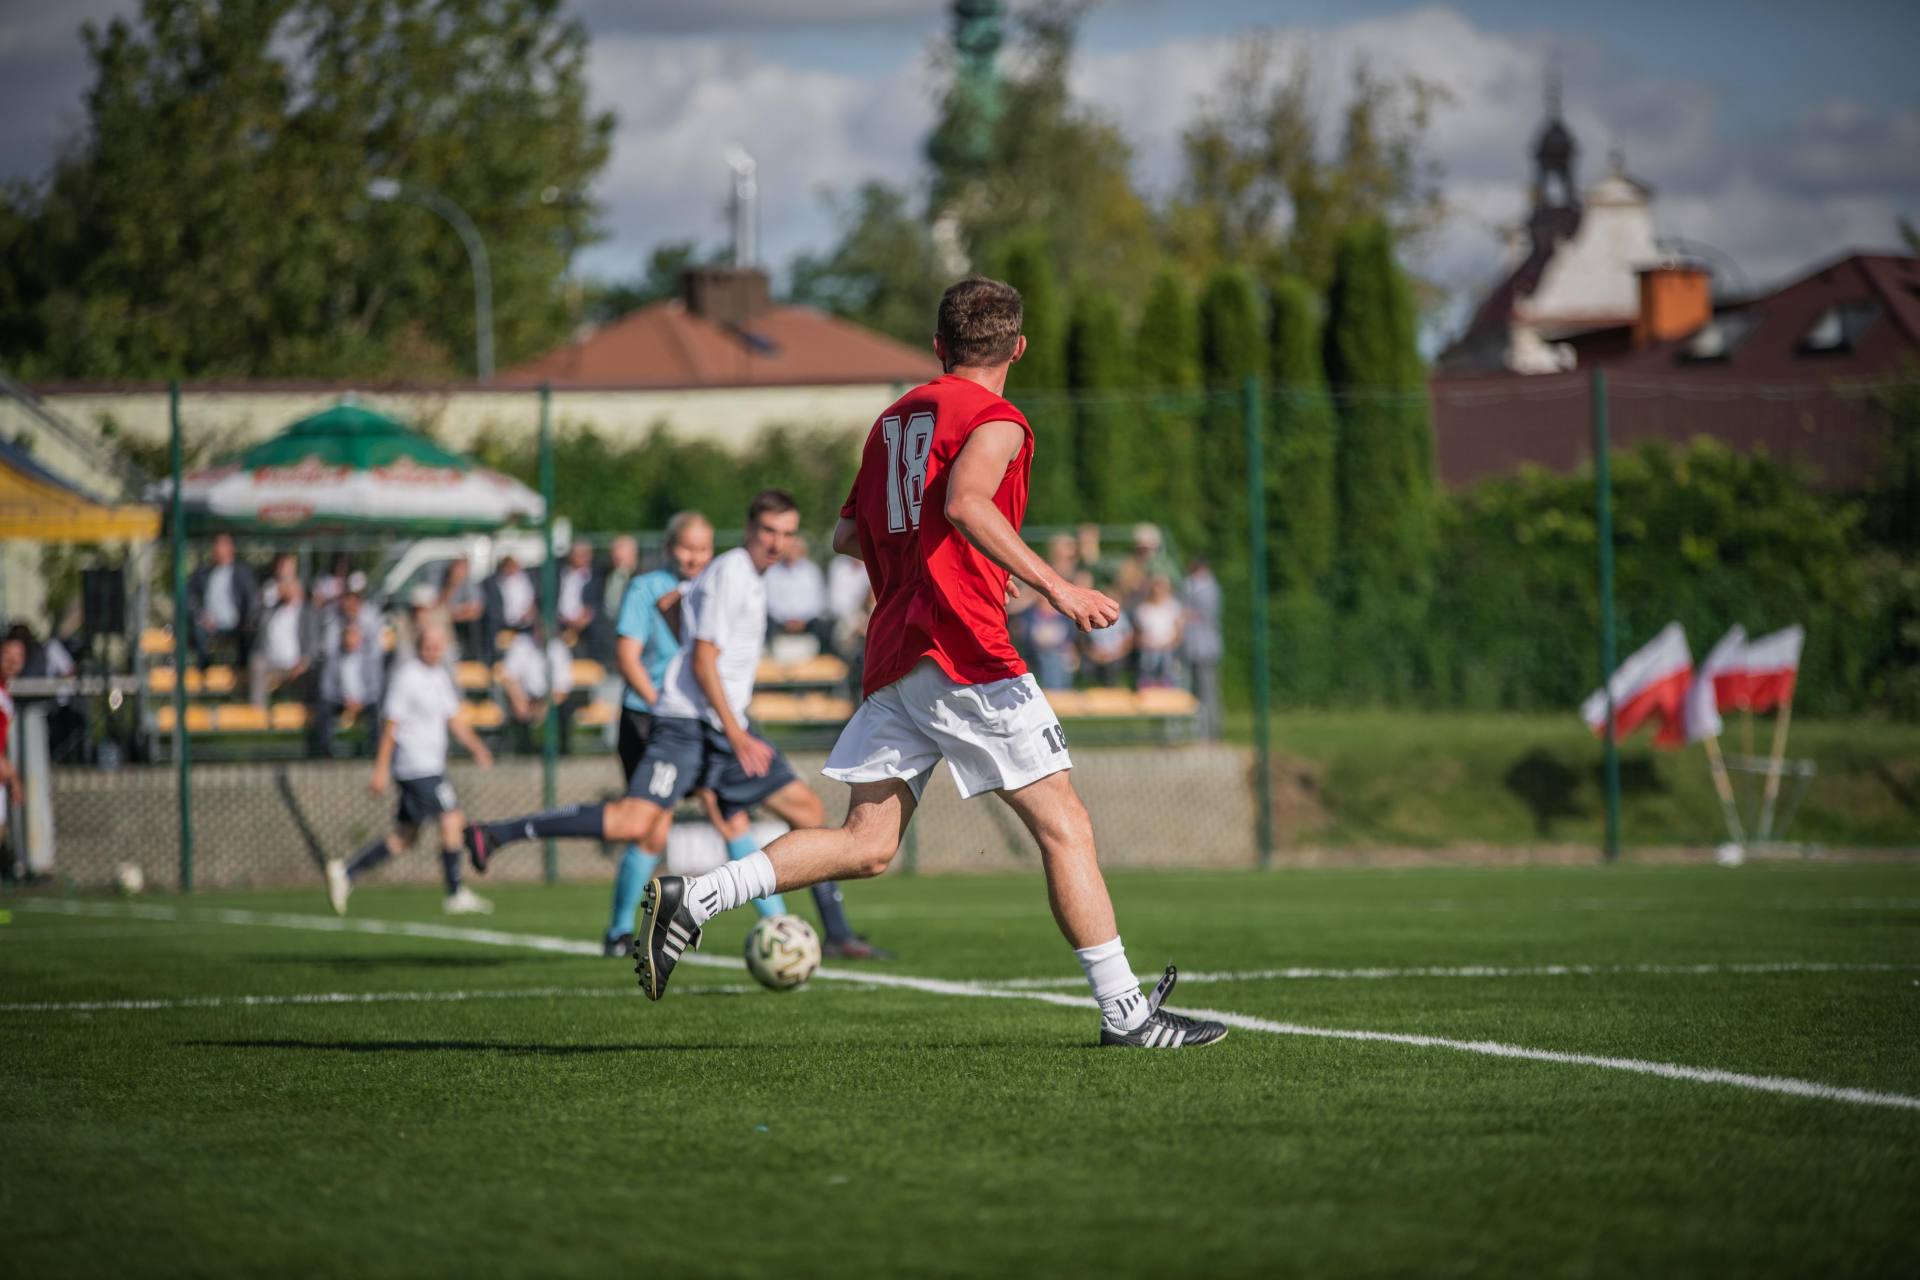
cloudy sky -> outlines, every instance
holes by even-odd
[[[1379,70],[1409,69],[1448,87],[1454,100],[1438,116],[1432,139],[1454,218],[1418,266],[1463,293],[1482,283],[1498,262],[1494,231],[1524,209],[1528,149],[1549,67],[1562,75],[1569,123],[1583,147],[1581,179],[1598,178],[1613,147],[1623,150],[1629,172],[1655,187],[1658,229],[1718,250],[1756,287],[1851,248],[1897,245],[1896,214],[1920,220],[1920,82],[1911,65],[1920,40],[1920,4],[1910,0],[1585,0],[1471,0],[1415,5],[1383,0],[1104,0],[1086,20],[1075,82],[1080,95],[1116,121],[1134,144],[1141,181],[1163,191],[1176,179],[1178,135],[1248,32],[1265,31],[1311,54],[1335,103],[1346,66],[1363,55]],[[594,35],[592,77],[597,96],[622,122],[601,191],[610,239],[587,254],[585,271],[613,277],[633,272],[655,242],[688,238],[721,242],[726,146],[741,143],[761,160],[765,257],[775,266],[828,240],[833,222],[822,194],[871,178],[912,175],[937,91],[927,50],[945,28],[945,0],[572,0]],[[134,0],[0,0],[0,175],[35,177],[79,126],[87,67],[76,34],[79,22],[134,10]]]

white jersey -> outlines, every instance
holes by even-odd
[[[655,715],[671,718],[700,718],[719,729],[722,722],[696,681],[692,660],[694,641],[707,640],[718,648],[717,669],[735,720],[744,725],[767,627],[766,597],[763,579],[745,548],[736,548],[717,556],[684,592],[682,600],[682,647],[673,657],[664,676]]]
[[[412,655],[395,662],[382,713],[395,727],[395,749],[392,767],[392,777],[401,780],[441,776],[445,772],[448,749],[448,723],[460,710],[460,696],[450,671],[444,666],[430,667]]]

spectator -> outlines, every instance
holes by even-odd
[[[501,558],[494,573],[484,584],[484,608],[482,622],[483,648],[478,660],[491,664],[497,658],[497,636],[502,631],[525,631],[531,628],[537,614],[537,597],[532,580],[520,565],[516,557],[509,553]]]
[[[1173,686],[1182,631],[1182,606],[1174,595],[1171,580],[1166,574],[1155,574],[1149,580],[1144,598],[1134,607],[1133,616],[1136,640],[1138,687],[1143,688],[1163,688]]]
[[[314,609],[323,611],[329,609],[345,592],[352,573],[350,559],[344,552],[332,556],[327,572],[314,577],[309,594],[309,603]]]
[[[1035,600],[1025,614],[1027,642],[1030,650],[1030,665],[1037,682],[1046,690],[1071,689],[1079,659],[1075,645],[1076,634],[1074,623],[1036,593],[1030,593]]]
[[[19,703],[49,702],[46,727],[49,754],[54,763],[80,759],[87,749],[89,726],[87,716],[70,693],[58,693],[38,698],[19,698]],[[17,673],[21,679],[58,680],[73,677],[78,671],[70,650],[53,634],[43,643],[38,641],[31,627],[21,622],[7,628],[6,639],[20,642],[25,652],[22,669]]]
[[[486,604],[483,591],[471,578],[471,567],[465,558],[450,561],[443,575],[439,595],[439,608],[446,616],[458,656],[478,655],[486,651],[480,635]]]
[[[1072,581],[1081,566],[1079,560],[1077,543],[1071,534],[1057,533],[1048,538],[1046,549],[1046,559],[1049,565],[1064,581]]]
[[[27,645],[15,635],[9,634],[0,644],[0,846],[7,845],[11,790],[16,780],[10,753],[10,738],[15,709],[10,690],[11,682],[22,673],[27,657]],[[14,876],[16,860],[10,852],[5,865],[10,879]]]
[[[832,650],[849,665],[849,687],[856,692],[860,687],[867,627],[873,600],[868,573],[862,560],[837,554],[827,569],[827,592],[828,612],[832,627]]]
[[[796,534],[787,540],[781,559],[764,573],[769,636],[812,634],[823,652],[831,641],[831,620],[827,617],[828,597],[826,578],[821,568],[808,557],[809,546],[804,535]]]
[[[1109,568],[1102,553],[1101,526],[1093,521],[1077,525],[1075,533],[1075,549],[1080,567],[1105,576]]]
[[[377,645],[370,647],[358,618],[347,616],[340,621],[335,646],[323,649],[312,728],[313,754],[323,758],[337,758],[335,735],[342,721],[355,721],[379,705],[381,666],[377,660]],[[369,663],[366,652],[372,647],[376,649],[376,659]]]
[[[531,727],[545,716],[549,694],[562,704],[573,689],[572,656],[567,647],[556,637],[543,646],[538,642],[544,628],[537,620],[532,630],[515,635],[501,664],[500,684],[507,697],[518,745],[522,751],[531,751]],[[568,718],[563,708],[560,724],[561,744],[565,744]]]
[[[304,687],[304,682],[319,651],[318,621],[306,604],[304,590],[297,577],[277,582],[277,601],[263,618],[258,644],[249,666],[250,696],[255,706],[265,706],[271,689],[284,689],[294,691]]]
[[[237,561],[232,537],[223,533],[213,539],[210,560],[194,572],[189,581],[189,606],[188,635],[198,664],[204,672],[214,646],[231,647],[234,662],[242,668],[249,666],[258,593],[256,580],[251,568]]]
[[[1093,685],[1101,687],[1125,687],[1128,662],[1133,650],[1133,626],[1123,608],[1109,626],[1087,632],[1083,640],[1085,656],[1083,671]],[[1076,586],[1091,590],[1097,585],[1093,573],[1083,569],[1074,581]]]
[[[609,545],[609,566],[601,578],[596,604],[596,616],[589,630],[587,654],[610,670],[615,666],[615,626],[626,589],[639,569],[639,550],[637,540],[628,535],[619,535]]]
[[[557,582],[555,619],[568,644],[574,646],[582,644],[600,611],[601,586],[592,565],[592,547],[581,541],[573,545],[559,574]]]
[[[270,559],[260,595],[260,607],[264,612],[278,604],[285,584],[299,581],[298,562],[294,553],[282,551],[274,554]]]
[[[1129,608],[1144,598],[1153,577],[1159,575],[1172,576],[1176,568],[1164,558],[1162,532],[1154,524],[1143,522],[1133,526],[1131,550],[1115,569],[1113,595]]]
[[[1192,680],[1192,690],[1199,703],[1199,728],[1203,737],[1218,740],[1223,729],[1218,670],[1222,655],[1221,617],[1222,593],[1218,582],[1203,559],[1195,558],[1190,562],[1187,575],[1182,584],[1183,627],[1182,650]]]

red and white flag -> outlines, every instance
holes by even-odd
[[[1744,671],[1746,640],[1744,628],[1736,623],[1714,646],[1696,671],[1687,691],[1684,709],[1686,741],[1690,743],[1718,736],[1724,728],[1720,710],[1737,704],[1727,701],[1726,691],[1735,688],[1743,691],[1745,686]]]
[[[1804,628],[1796,624],[1749,642],[1745,644],[1738,701],[1731,704],[1722,699],[1721,707],[1738,706],[1757,713],[1771,710],[1792,698],[1805,636]]]
[[[1582,705],[1582,716],[1597,735],[1605,732],[1607,713],[1607,692],[1612,693],[1615,738],[1626,737],[1651,717],[1659,724],[1655,746],[1677,747],[1685,742],[1683,703],[1692,675],[1691,657],[1682,625],[1674,621],[1622,663],[1609,679],[1607,689],[1595,691]]]

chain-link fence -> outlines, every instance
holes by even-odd
[[[1896,385],[1755,385],[1698,377],[1437,378],[1428,392],[1346,392],[1247,380],[1175,392],[1019,396],[1038,442],[1028,537],[1062,575],[1093,582],[1125,603],[1124,621],[1099,636],[1077,636],[1030,593],[1013,604],[1012,633],[1065,720],[1106,862],[1122,866],[1241,866],[1341,858],[1597,856],[1614,812],[1627,848],[1708,847],[1728,836],[1717,782],[1699,748],[1660,752],[1631,737],[1612,769],[1576,709],[1601,680],[1603,650],[1624,659],[1672,620],[1684,624],[1696,662],[1727,628],[1806,627],[1791,736],[1776,749],[1774,718],[1728,715],[1726,748],[1761,788],[1769,771],[1803,785],[1790,837],[1833,847],[1910,845],[1920,784],[1920,582],[1909,534],[1913,437]],[[148,658],[118,677],[122,697],[89,701],[91,743],[116,742],[120,767],[80,750],[49,779],[59,876],[81,886],[110,883],[119,864],[138,863],[150,883],[178,883],[187,830],[196,887],[300,883],[386,826],[392,801],[369,795],[364,722],[339,734],[347,759],[315,760],[311,695],[288,691],[254,704],[241,671],[193,664],[182,729],[169,716],[171,628],[163,594],[126,646]],[[518,726],[498,669],[479,664],[461,680],[477,726],[504,755],[490,772],[456,763],[452,776],[468,814],[488,818],[540,808],[549,789],[565,803],[618,790],[610,731],[619,684],[606,653],[583,650],[565,727]],[[820,755],[857,697],[858,630],[835,617],[771,639],[755,715],[836,810],[842,789],[817,777]],[[937,781],[900,865],[913,873],[1028,866],[1031,846],[1002,805],[961,802]],[[550,865],[536,846],[502,861],[506,877],[605,875],[607,853],[589,842],[561,842]],[[342,546],[370,576],[405,561],[405,547]],[[194,745],[184,786],[172,762],[179,732]],[[560,471],[557,509],[593,475]],[[432,879],[434,860],[419,856],[388,874]],[[852,475],[858,435],[842,440],[838,477]],[[748,467],[724,491],[779,481]],[[550,774],[538,751],[553,731],[564,737]],[[421,562],[407,591],[439,582],[439,567]],[[601,441],[595,466],[619,472],[619,449]],[[683,506],[725,501],[688,481]],[[842,483],[816,459],[812,490]],[[1609,449],[1607,482],[1596,485],[1595,446]],[[819,545],[833,513],[806,511]],[[641,540],[644,570],[660,555],[656,534]],[[1612,598],[1601,589],[1603,552],[1611,552]],[[649,460],[674,465],[653,438]]]

